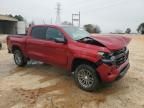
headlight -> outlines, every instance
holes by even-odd
[[[106,53],[103,52],[99,52],[97,53],[102,56]]]
[[[100,55],[105,59],[111,59],[112,55],[111,53],[99,52],[97,53]]]

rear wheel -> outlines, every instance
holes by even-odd
[[[92,91],[96,90],[99,86],[99,79],[95,70],[91,65],[87,64],[83,64],[79,65],[76,69],[74,74],[75,80],[75,81],[80,88],[87,91]]]
[[[27,59],[22,53],[20,50],[15,50],[14,53],[14,58],[15,64],[21,67],[26,65],[27,63]]]

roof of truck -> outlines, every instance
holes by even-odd
[[[47,26],[60,27],[74,27],[71,25],[62,25],[50,24],[44,24],[40,25],[34,25],[31,27],[43,26]]]

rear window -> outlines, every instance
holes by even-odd
[[[42,39],[46,39],[46,35],[47,27],[35,27],[33,28],[32,29],[32,33],[31,33],[33,38]]]

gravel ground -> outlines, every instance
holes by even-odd
[[[95,92],[90,93],[79,89],[75,84],[73,78],[65,71],[59,68],[49,65],[44,64],[39,62],[32,62],[24,68],[20,68],[15,65],[13,61],[13,56],[7,53],[7,51],[4,39],[1,36],[0,40],[3,41],[3,47],[0,51],[0,108],[144,108],[144,36],[134,36],[129,46],[130,52],[130,62],[131,66],[128,72],[125,77],[121,80],[109,85],[104,86],[99,90]]]

